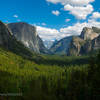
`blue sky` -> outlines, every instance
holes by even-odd
[[[40,25],[40,23],[46,23],[47,25],[47,27],[56,28],[58,28],[56,29],[63,27],[61,26],[66,25],[65,19],[67,18],[71,18],[74,17],[68,14],[68,15],[65,14],[67,13],[60,9],[64,7],[60,4],[59,3],[56,7],[55,5],[51,3],[51,4],[49,3],[45,0],[2,0],[0,3],[0,20],[4,21],[4,22],[8,21],[9,22],[14,22],[18,21],[19,18],[21,21],[22,21],[34,24]],[[53,15],[51,12],[54,10],[60,10],[61,13],[63,13],[58,16],[60,17]],[[12,16],[16,15],[19,17],[17,18],[15,18]],[[74,22],[76,21],[74,20],[73,20]]]
[[[88,26],[88,27],[95,26],[99,27],[100,23],[100,7],[99,9],[100,0],[1,0],[0,3],[0,20],[6,23],[17,22],[26,22],[30,24],[35,25],[37,28],[38,33],[42,39],[43,38],[45,40],[51,40],[63,38],[63,37],[73,35],[79,35],[83,27]]]

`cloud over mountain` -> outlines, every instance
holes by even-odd
[[[37,31],[40,37],[44,40],[52,40],[58,38],[59,38],[59,31],[55,29],[48,28],[40,26],[35,26],[37,27]]]
[[[100,27],[100,22],[98,22],[95,20],[89,19],[88,22],[84,22],[82,23],[78,22],[72,25],[67,27],[61,28],[59,30],[55,29],[49,28],[38,26],[37,27],[37,31],[40,37],[44,40],[51,40],[58,39],[58,40],[64,37],[69,36],[76,35],[74,36],[79,35],[80,35],[81,32],[84,27],[90,27],[95,26],[96,27]]]
[[[100,13],[99,12],[95,12],[93,13],[91,18],[97,19],[100,18]]]

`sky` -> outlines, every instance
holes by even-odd
[[[79,35],[84,27],[91,27],[93,26],[100,27],[100,0],[1,0],[0,3],[0,20],[4,22],[5,23],[22,22],[26,22],[32,25],[36,26],[39,36],[44,40],[48,40],[53,41],[56,39],[58,40],[64,37],[74,35]]]

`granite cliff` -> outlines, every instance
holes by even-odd
[[[50,47],[50,51],[54,54],[59,54],[63,55],[64,53],[64,55],[73,56],[77,56],[89,54],[91,52],[100,48],[100,29],[96,27],[88,28],[89,27],[84,27],[80,35],[81,36],[74,36],[66,37],[60,40],[53,44],[51,48]]]
[[[38,35],[36,31],[36,27],[33,26],[29,24],[22,22],[18,22],[20,23],[12,23],[8,24],[8,27],[16,38],[17,40],[21,42],[32,51],[36,52],[37,53],[48,53],[48,51],[44,45],[42,40],[41,39]]]
[[[75,56],[84,55],[88,54],[93,51],[99,49],[100,48],[99,44],[100,46],[100,29],[95,27],[89,28],[86,27],[84,28],[83,29],[80,36],[78,36],[74,38],[73,37],[69,47],[68,54],[70,56],[74,55]]]
[[[6,25],[0,21],[0,47],[1,47],[7,50],[15,53],[19,55],[23,55],[24,58],[24,56],[27,57],[25,56],[30,57],[32,56],[32,52],[27,48],[20,42],[16,40],[16,39],[13,35],[11,31],[8,29],[7,25]]]

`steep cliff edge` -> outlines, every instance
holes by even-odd
[[[24,57],[24,56],[27,57],[31,57],[32,56],[32,52],[25,47],[22,43],[16,40],[16,39],[6,25],[0,21],[0,47],[6,48],[5,49],[13,52]]]
[[[74,38],[73,37],[69,47],[68,54],[70,56],[74,55],[75,56],[84,55],[89,53],[100,48],[99,44],[100,46],[100,29],[95,27],[89,28],[86,27],[84,28],[83,29],[80,36],[77,36],[76,39]]]
[[[18,22],[20,23],[12,23],[8,24],[8,28],[12,31],[13,35],[15,36],[18,41],[20,41],[27,47],[32,51],[36,52],[37,53],[47,53],[48,52],[44,45],[42,40],[41,39],[38,35],[36,31],[36,27],[33,26],[29,24],[22,22]]]
[[[85,44],[85,40],[82,39],[76,36],[73,36],[72,40],[70,44],[68,52],[68,56],[79,56],[81,52],[81,47]]]

